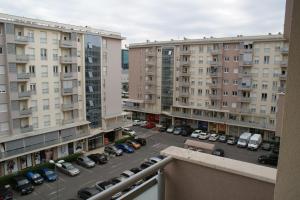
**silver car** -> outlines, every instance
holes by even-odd
[[[78,156],[76,163],[77,161],[77,164],[87,168],[91,168],[95,166],[95,162],[91,160],[91,159],[86,156],[80,156],[79,158]]]
[[[74,167],[71,163],[67,162],[63,162],[60,167],[58,167],[59,170],[64,173],[71,176],[75,176],[79,174],[80,172],[80,170],[79,169]]]

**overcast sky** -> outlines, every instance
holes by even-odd
[[[9,14],[73,24],[111,30],[119,32],[128,39],[125,43],[139,42],[143,42],[147,40],[162,40],[189,38],[196,38],[214,36],[214,37],[244,35],[252,35],[283,32],[284,15],[285,7],[285,0],[108,0],[104,1],[96,0],[50,0],[46,1],[42,0],[0,0],[0,12]]]

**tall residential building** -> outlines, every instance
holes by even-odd
[[[244,36],[240,35],[236,37],[192,39],[151,42],[133,44],[129,45],[129,98],[125,103],[125,109],[133,112],[133,118],[139,118],[167,125],[189,124],[194,128],[237,136],[243,132],[259,133],[263,135],[265,140],[273,140],[275,136],[275,130],[278,93],[285,91],[285,85],[287,74],[287,64],[288,44],[281,34],[275,35],[270,34],[259,36]]]
[[[0,13],[0,156],[0,175],[10,174],[24,168],[46,162],[50,159],[56,159],[83,150],[89,150],[103,145],[103,139],[113,140],[116,136],[114,129],[126,123],[121,107],[120,82],[115,76],[121,76],[121,35],[117,33],[85,27],[14,16]]]
[[[128,64],[129,66],[128,61],[128,49],[122,49],[122,70],[121,74],[122,72],[121,79],[122,87],[123,97],[127,97],[128,95]]]

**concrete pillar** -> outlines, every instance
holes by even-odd
[[[158,184],[158,198],[156,199],[161,200],[165,200],[165,179],[163,169],[160,169],[158,172],[157,178]]]
[[[289,48],[288,67],[287,84],[285,100],[285,110],[283,120],[282,135],[281,140],[278,169],[274,197],[275,200],[293,200],[300,199],[300,155],[299,157],[300,151],[300,102],[300,69],[299,65],[300,61],[300,11],[300,1],[292,0],[287,0],[286,11],[286,16],[285,27],[290,27],[290,34],[285,34],[289,39]]]

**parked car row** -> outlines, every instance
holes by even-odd
[[[150,122],[139,120],[133,120],[133,126],[139,126],[144,128],[151,129],[157,126],[156,125],[156,124],[152,122]]]
[[[96,182],[94,186],[88,187],[83,188],[78,191],[77,194],[80,199],[84,199],[84,200],[96,195],[97,194],[106,190],[121,182],[122,182],[138,173],[156,163],[161,161],[164,157],[160,155],[159,156],[153,157],[144,161],[139,167],[131,168],[133,169],[123,171],[119,176],[115,177],[112,178],[108,180],[104,180]],[[140,180],[136,182],[136,183],[122,191],[115,194],[110,198],[112,199],[116,199],[123,195],[125,193],[131,190],[140,185],[146,180],[150,178],[156,174],[154,174],[150,176],[145,178],[144,180]]]

